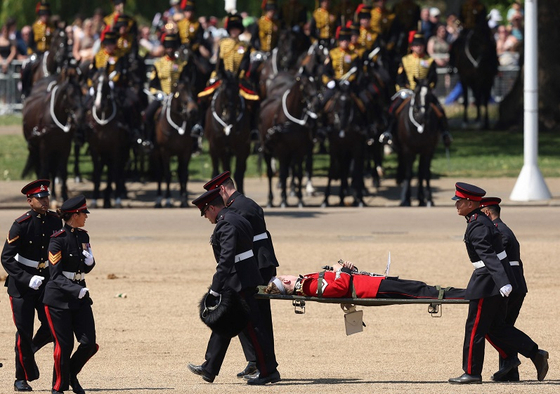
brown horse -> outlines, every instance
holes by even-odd
[[[339,83],[336,92],[326,104],[325,109],[327,120],[327,136],[329,143],[329,153],[330,161],[328,175],[328,181],[322,207],[328,207],[332,180],[339,179],[341,183],[339,191],[339,206],[344,206],[344,200],[348,190],[348,179],[351,178],[351,184],[353,195],[353,206],[363,207],[365,204],[363,200],[364,184],[363,174],[365,159],[366,142],[369,137],[367,130],[365,116],[358,107],[357,100],[351,92],[351,86],[346,83]]]
[[[213,176],[220,174],[220,162],[223,171],[230,171],[231,159],[236,156],[234,178],[238,191],[243,193],[243,182],[246,169],[246,162],[250,152],[250,114],[246,100],[240,93],[239,80],[238,75],[231,72],[222,70],[219,74],[221,82],[219,87],[213,94],[210,105],[206,112],[205,135],[209,143],[209,152],[212,160]]]
[[[397,183],[401,183],[401,206],[411,206],[411,182],[414,163],[417,155],[419,156],[418,177],[418,198],[420,206],[433,206],[432,194],[430,185],[431,173],[430,167],[432,158],[440,137],[440,122],[437,116],[436,109],[437,100],[425,79],[415,80],[417,84],[410,100],[404,102],[404,106],[397,116],[397,135],[394,141],[398,155]],[[424,193],[424,180],[427,185]]]
[[[295,193],[298,199],[298,206],[303,207],[302,190],[302,184],[304,160],[311,151],[313,146],[313,142],[311,125],[318,103],[318,97],[313,85],[308,78],[300,74],[294,76],[288,72],[279,72],[269,87],[269,96],[262,104],[260,110],[260,122],[259,127],[261,144],[267,168],[269,190],[267,207],[271,207],[273,202],[272,181],[273,174],[272,163],[272,157],[277,158],[279,162],[279,176],[281,188],[281,207],[287,207],[287,180],[290,169],[292,169],[295,186]]]
[[[180,81],[164,101],[163,106],[156,112],[155,135],[155,148],[154,152],[157,168],[156,175],[158,184],[156,208],[162,208],[162,183],[165,178],[167,187],[165,196],[166,200],[166,207],[172,207],[170,186],[171,178],[170,161],[173,156],[177,156],[178,166],[178,174],[180,189],[181,207],[188,207],[188,199],[187,184],[189,176],[188,168],[193,149],[193,140],[189,133],[198,118],[198,108],[189,82]]]
[[[468,118],[467,111],[469,103],[469,89],[471,90],[474,98],[477,112],[476,119],[476,124],[484,129],[489,129],[488,106],[494,79],[498,72],[498,61],[495,42],[492,34],[486,22],[486,18],[480,18],[481,22],[474,30],[464,29],[452,46],[451,51],[451,60],[457,69],[463,90],[463,126],[466,127],[468,123]],[[481,107],[484,107],[484,115],[483,124],[480,123],[482,118]]]
[[[67,167],[74,130],[82,121],[83,111],[81,103],[82,94],[80,87],[74,78],[68,76],[65,69],[57,78],[51,77],[45,78],[35,84],[29,96],[24,102],[22,113],[23,119],[23,133],[28,145],[29,155],[22,176],[24,177],[33,169],[37,177],[51,179],[53,200],[57,199],[55,184],[55,177],[61,182],[61,196],[64,201],[68,198],[67,179]]]
[[[30,67],[30,70],[22,71],[27,76],[23,77],[22,75],[22,94],[26,97],[28,96],[34,84],[43,78],[58,74],[68,59],[68,37],[64,29],[57,29],[54,33],[50,44],[50,48],[42,54],[32,56],[30,63],[24,67]]]
[[[125,166],[129,157],[130,143],[126,129],[122,127],[124,118],[121,111],[117,105],[114,91],[109,84],[109,78],[104,68],[99,68],[92,79],[93,95],[88,106],[87,120],[89,127],[86,134],[86,139],[89,143],[93,166],[93,180],[94,188],[90,204],[93,208],[98,205],[97,201],[100,196],[100,185],[104,167],[107,167],[106,187],[103,194],[103,208],[111,208],[112,184],[115,183],[115,207],[122,207],[122,199],[126,198],[125,181]]]

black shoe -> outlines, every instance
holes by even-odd
[[[254,373],[245,375],[243,377],[244,380],[249,380],[254,379],[259,377],[259,373],[258,368]]]
[[[14,384],[14,391],[32,391],[32,387],[30,386],[29,385],[26,380],[16,380]]]
[[[65,394],[61,391],[58,391],[54,389],[52,389],[51,392],[51,394]]]
[[[203,380],[207,382],[211,383],[215,380],[215,375],[209,373],[204,370],[202,366],[192,365],[194,364],[189,363],[188,366],[189,370],[195,374],[198,375],[202,376]]]
[[[74,393],[79,394],[85,394],[85,391],[80,384],[76,376],[70,376],[70,386],[71,386]]]
[[[263,377],[260,376],[256,378],[248,380],[247,383],[249,385],[264,385],[268,383],[275,383],[281,380],[281,379],[280,375],[278,371],[274,371],[273,373],[267,376]]]
[[[539,349],[535,355],[531,357],[531,359],[537,370],[537,377],[538,381],[542,381],[545,378],[549,368],[548,362],[549,354],[547,351]]]
[[[449,383],[456,384],[478,384],[482,383],[482,379],[480,375],[470,375],[465,373],[459,377],[455,378],[451,378],[449,379]]]
[[[247,365],[244,370],[237,374],[238,379],[239,378],[242,378],[247,375],[253,375],[255,372],[258,373],[258,370],[255,362],[250,361]]]
[[[513,369],[519,366],[521,363],[518,357],[512,357],[504,359],[503,363],[501,367],[497,372],[492,375],[491,379],[495,381],[505,381],[506,378],[509,372]]]

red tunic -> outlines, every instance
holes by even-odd
[[[323,280],[323,286],[322,297],[329,298],[352,298],[352,289],[350,285],[351,279],[354,286],[357,298],[376,298],[380,283],[386,278],[382,276],[375,277],[364,275],[351,275],[342,271],[334,272],[325,270]],[[318,296],[317,285],[319,273],[305,274],[302,280],[302,286],[298,294],[309,296]]]

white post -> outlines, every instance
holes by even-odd
[[[538,47],[537,20],[537,0],[525,0],[525,7],[524,66],[524,164],[510,196],[512,201],[531,201],[551,199],[551,195],[539,169],[537,161],[538,155]]]

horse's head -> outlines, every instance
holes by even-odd
[[[321,81],[317,76],[310,75],[302,66],[296,76],[296,81],[298,82],[300,90],[302,91],[302,95],[306,105],[308,113],[316,114],[320,111],[321,107],[321,101],[319,93],[320,89],[320,85]]]
[[[78,126],[82,123],[84,112],[82,101],[82,91],[80,85],[73,78],[68,78],[57,85],[58,91],[54,98],[53,106],[56,112],[64,112],[67,118],[74,126]]]
[[[194,122],[198,117],[198,105],[194,99],[194,95],[191,88],[191,84],[187,81],[178,81],[175,85],[173,91],[173,97],[177,103],[177,111],[180,112],[182,118],[186,121],[191,120]]]
[[[224,70],[221,74],[221,85],[219,89],[220,109],[220,117],[228,124],[233,124],[238,116],[240,98],[239,97],[239,79],[237,73]]]
[[[96,71],[91,79],[94,92],[93,97],[95,98],[94,103],[95,108],[99,111],[106,105],[113,101],[113,91],[109,83],[110,79],[109,75],[107,75],[107,71],[105,68],[101,68]]]
[[[58,28],[55,32],[51,41],[49,49],[54,55],[54,60],[59,67],[66,61],[69,56],[68,43],[68,36],[66,32],[65,28]]]
[[[299,29],[292,28],[294,29],[284,29],[280,32],[278,42],[278,67],[280,70],[287,71],[294,68],[299,57],[302,54],[310,47],[310,39]]]
[[[420,124],[424,124],[428,115],[431,111],[432,105],[437,101],[433,93],[429,83],[427,79],[418,79],[414,76],[414,81],[416,84],[412,97],[411,102],[411,107],[414,115],[414,119]]]

